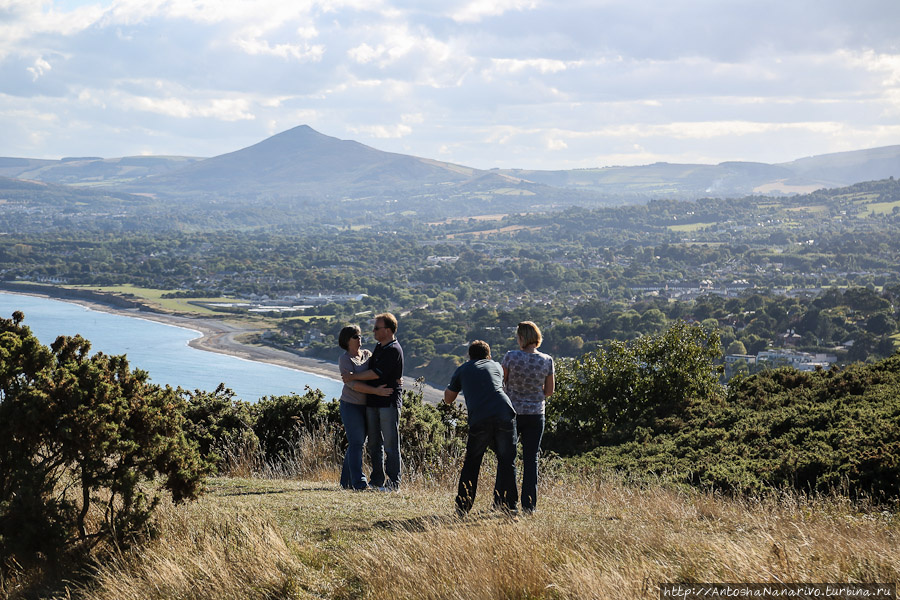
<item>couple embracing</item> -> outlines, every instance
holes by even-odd
[[[340,484],[345,489],[364,490],[370,488],[386,491],[398,491],[401,481],[402,463],[400,453],[399,419],[402,402],[403,351],[396,338],[397,320],[392,313],[381,313],[374,318],[373,336],[377,343],[372,352],[361,347],[361,329],[356,326],[343,327],[339,335],[339,346],[346,351],[339,359],[338,363],[344,385],[340,401],[340,412],[348,440],[348,445],[343,464]],[[362,470],[362,452],[367,438],[372,471],[368,480]]]

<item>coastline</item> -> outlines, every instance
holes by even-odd
[[[153,321],[195,331],[201,335],[189,341],[189,345],[195,349],[229,355],[252,361],[272,364],[304,372],[340,382],[338,363],[297,355],[291,352],[263,345],[253,345],[241,342],[238,337],[258,332],[259,330],[215,318],[193,317],[136,308],[123,308],[97,301],[52,294],[53,288],[26,291],[1,289],[0,290],[8,293],[48,298],[80,305],[98,311]],[[423,400],[436,405],[443,397],[443,391],[426,384],[423,389]]]

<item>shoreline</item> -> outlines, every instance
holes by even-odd
[[[256,362],[272,364],[326,378],[335,381],[340,381],[337,362],[300,356],[291,352],[264,345],[252,345],[239,341],[237,337],[259,332],[257,328],[243,327],[239,324],[226,322],[217,318],[193,317],[137,308],[124,308],[98,301],[52,294],[53,288],[25,291],[0,288],[0,292],[46,298],[80,305],[97,311],[153,321],[194,331],[200,335],[189,341],[188,345],[195,349],[228,355]],[[434,404],[443,400],[443,391],[426,384],[423,389],[423,401]]]

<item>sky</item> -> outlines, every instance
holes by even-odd
[[[0,0],[0,156],[56,159],[68,156],[180,155],[209,157],[240,149],[304,123],[326,135],[358,141],[375,148],[482,168],[565,169],[648,164],[658,162],[715,164],[732,160],[778,163],[813,155],[900,144],[900,0],[199,0]]]

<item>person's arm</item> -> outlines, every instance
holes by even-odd
[[[444,396],[443,401],[449,405],[453,404],[458,396],[459,392],[453,391],[449,389],[444,389]]]
[[[382,396],[390,396],[393,390],[385,385],[382,385],[377,387],[358,381],[352,381],[347,384],[350,389],[357,392]]]
[[[543,392],[545,397],[550,397],[554,393],[555,389],[555,377],[554,373],[550,373],[545,379],[543,387]]]
[[[371,381],[379,378],[378,374],[372,370],[366,369],[366,370],[355,372],[342,372],[342,379],[346,384],[355,381]]]
[[[444,391],[443,401],[449,405],[453,404],[462,389],[460,378],[460,368],[456,369],[452,375],[449,383],[447,387]]]
[[[508,384],[509,376],[509,370],[506,365],[502,365],[503,375],[503,384],[505,388]]]

